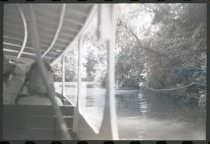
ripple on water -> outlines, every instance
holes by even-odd
[[[205,138],[205,130],[199,129],[196,128],[194,123],[192,123],[181,121],[176,121],[168,119],[155,119],[136,116],[131,116],[133,117],[122,117],[118,118],[119,134],[121,139],[131,139],[152,140],[190,140],[188,139],[195,140],[204,140]]]

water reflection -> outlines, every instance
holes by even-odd
[[[176,109],[176,111],[168,111],[166,105],[162,104],[159,105],[159,109],[163,110],[157,112],[152,102],[151,98],[144,97],[142,93],[131,91],[132,95],[126,94],[116,95],[117,105],[118,124],[119,130],[120,139],[126,139],[131,140],[129,139],[156,140],[190,140],[200,140],[205,139],[205,122],[202,114],[196,113],[193,110],[184,112],[183,109]],[[189,115],[187,112],[195,113],[194,114]]]
[[[176,109],[176,111],[168,107],[171,103],[166,101],[162,103],[155,99],[150,97],[146,97],[141,93],[137,90],[116,90],[116,102],[117,120],[120,139],[135,140],[139,139],[144,140],[205,140],[205,117],[197,112],[193,109],[189,109],[185,111],[182,109]],[[85,102],[83,106],[85,110],[85,116],[89,119],[96,129],[100,129],[101,120],[103,113],[103,108],[104,98],[106,90],[102,88],[86,88],[88,95],[83,98],[85,98]],[[70,89],[66,89],[67,96],[74,102],[72,95],[67,93],[71,93]],[[158,104],[154,104],[155,101]]]

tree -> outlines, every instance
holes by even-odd
[[[156,91],[161,95],[163,90],[166,95],[173,95],[171,90],[177,89],[173,92],[178,96],[184,98],[185,100],[193,96],[198,99],[201,95],[200,93],[206,89],[205,85],[206,83],[206,43],[207,39],[206,30],[206,4],[145,4],[143,5],[133,5],[125,7],[125,5],[121,5],[123,10],[119,12],[117,27],[116,42],[116,79],[120,86],[124,86],[137,87],[139,83],[143,82],[146,87],[148,87],[147,91]],[[144,19],[148,23],[141,22]],[[177,91],[181,91],[178,94]]]

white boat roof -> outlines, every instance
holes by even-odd
[[[56,61],[68,48],[71,44],[78,36],[81,32],[89,17],[93,9],[94,5],[92,4],[47,4],[34,4],[35,13],[37,22],[41,51],[44,59],[51,63]],[[10,59],[21,61],[33,61],[35,55],[34,48],[32,47],[31,32],[28,26],[29,22],[29,9],[28,4],[23,4],[19,5],[15,4],[4,4],[3,40],[3,51],[5,56]],[[23,22],[25,18],[25,23]]]

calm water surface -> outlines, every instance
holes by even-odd
[[[205,140],[205,122],[201,117],[193,116],[188,116],[180,110],[180,114],[151,112],[150,108],[152,104],[141,94],[136,90],[116,90],[116,97],[117,119],[119,134],[121,140],[133,140],[137,139],[146,140]],[[104,99],[94,100],[98,97],[90,95],[97,95],[101,97],[106,93],[105,89],[101,89],[97,88],[98,89],[86,89],[86,94],[90,94],[86,98],[86,103],[88,103],[86,109],[86,116],[92,120],[96,127],[100,126],[100,123],[103,117],[103,103],[102,105]],[[73,101],[73,96],[67,93],[69,92],[76,91],[69,88],[67,88],[66,91],[69,98]],[[164,107],[161,104],[160,107]],[[164,108],[167,109],[167,107]]]
[[[194,113],[193,111],[187,111],[186,113],[182,110],[177,109],[176,112],[168,113],[160,112],[156,112],[150,108],[152,107],[153,103],[150,103],[148,99],[144,97],[141,93],[136,94],[134,91],[131,95],[127,95],[128,99],[125,95],[116,95],[117,106],[118,126],[119,131],[120,139],[124,139],[127,140],[131,139],[154,140],[197,140],[205,140],[205,122],[202,118],[202,116],[196,114],[192,115],[187,114],[187,112]],[[157,107],[164,109],[168,109],[162,103]],[[131,96],[135,97],[132,100]]]

